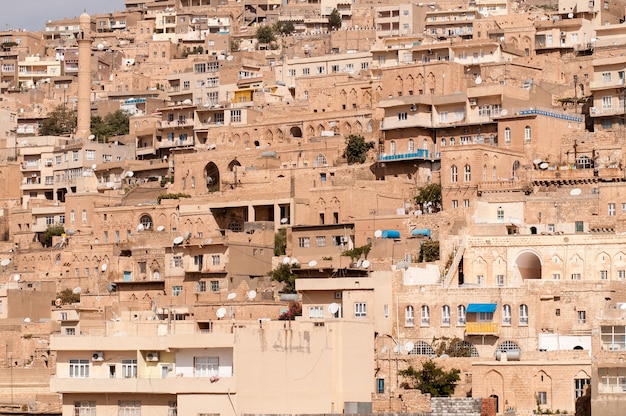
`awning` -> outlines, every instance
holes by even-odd
[[[497,304],[493,303],[494,304],[469,304],[466,310],[467,313],[479,313],[481,312],[492,313],[496,310]]]

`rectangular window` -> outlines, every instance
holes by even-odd
[[[480,322],[492,322],[493,320],[493,312],[478,312],[477,315],[477,321]]]
[[[586,311],[577,311],[577,316],[579,325],[580,324],[585,324],[586,322]]]
[[[183,289],[182,286],[178,285],[174,285],[176,286],[172,286],[172,296],[177,297],[181,294]]]
[[[119,409],[118,416],[141,416],[141,402],[137,401],[119,401]]]
[[[601,270],[600,273],[600,279],[603,280],[607,280],[608,278],[608,271],[606,270]]]
[[[571,279],[574,280],[581,280],[581,274],[579,273],[572,273],[571,275]]]
[[[552,276],[553,280],[560,280],[560,273],[553,273]]]
[[[288,75],[291,77],[295,77],[296,75],[296,70],[294,69],[289,69],[288,71]]]
[[[458,200],[452,200],[452,208],[454,209],[458,208]]]
[[[358,302],[354,304],[354,314],[355,318],[364,317],[368,316],[367,315],[367,304],[363,302]]]
[[[298,246],[301,248],[309,248],[310,246],[310,238],[308,237],[299,237],[298,240]]]
[[[499,274],[501,275],[496,275],[496,285],[500,287],[504,286],[504,275]]]
[[[547,403],[547,393],[545,392],[538,392],[537,395],[537,404],[540,405],[546,405]]]
[[[204,281],[200,281],[198,282],[197,283],[197,291],[200,292],[206,292],[206,282]]]
[[[199,356],[201,357],[194,357],[194,377],[211,377],[219,375],[219,357]]]
[[[484,276],[482,275],[477,275],[476,278],[476,284],[479,286],[483,286],[484,282]]]
[[[90,367],[89,360],[83,359],[69,359],[69,378],[89,378],[89,373]]]
[[[618,279],[622,280],[626,278],[626,270],[621,269],[623,270],[618,270]]]
[[[324,318],[323,307],[321,306],[313,306],[309,307],[309,318],[312,319],[319,319]]]
[[[214,280],[210,282],[210,288],[211,292],[218,292],[219,290],[219,281],[216,281]]]
[[[68,336],[72,336],[76,335],[76,329],[74,328],[66,328],[65,335]]]
[[[95,401],[83,401],[79,402],[74,402],[74,416],[96,416],[96,405]]]
[[[584,225],[583,221],[575,221],[575,232],[584,232]]]
[[[574,380],[575,386],[575,398],[577,398],[582,397],[585,393],[587,388],[590,384],[591,379],[586,378],[588,379],[576,379]]]
[[[377,388],[376,390],[378,394],[384,394],[385,390],[385,380],[382,378],[378,378],[377,381]]]
[[[326,237],[324,236],[316,236],[316,246],[319,247],[325,247],[326,245]]]
[[[308,68],[302,68],[302,75],[309,75],[310,73],[310,69]]]
[[[401,112],[399,113],[398,114],[398,120],[403,121],[408,119],[408,114],[405,112]]]
[[[611,216],[615,216],[616,214],[616,204],[614,203],[608,203],[608,215]]]
[[[241,114],[241,110],[232,110],[231,113],[231,121],[235,123],[238,123],[242,121]]]
[[[46,225],[54,225],[54,216],[47,216],[45,217]]]
[[[464,207],[466,208],[470,207],[470,200],[468,199],[464,199]]]
[[[96,151],[94,150],[85,150],[85,156],[86,160],[95,160],[96,158]]]
[[[217,255],[212,255],[212,265],[215,266],[219,266],[221,263],[221,257],[218,253]]]
[[[125,378],[137,378],[137,360],[135,359],[123,359],[121,360],[122,364],[122,377]]]

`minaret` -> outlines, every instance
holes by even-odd
[[[77,115],[77,125],[75,137],[86,140],[90,134],[91,106],[90,102],[91,94],[91,38],[90,34],[91,18],[87,13],[83,13],[79,18],[80,30],[78,37],[78,92]]]

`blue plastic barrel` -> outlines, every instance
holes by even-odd
[[[400,238],[400,232],[397,230],[383,230],[382,233],[382,238]]]
[[[414,229],[411,234],[413,236],[424,236],[428,238],[432,237],[431,236],[431,230],[429,229]]]

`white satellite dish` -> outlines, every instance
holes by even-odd
[[[108,266],[106,263],[104,264],[102,264],[101,269],[103,272],[107,270]]]
[[[32,320],[28,317],[27,317],[22,320],[26,323],[30,323],[31,321]]]
[[[14,275],[13,279],[15,280],[13,281],[19,282],[21,278],[20,274],[15,274],[17,275]]]
[[[126,174],[127,177],[132,177],[134,176],[134,172],[132,171],[128,171]]]
[[[317,261],[315,260],[311,260],[308,264],[309,267],[316,267],[317,265]]]
[[[92,164],[91,168],[92,170],[96,170],[97,165],[96,164]]]
[[[248,299],[252,300],[256,298],[257,294],[258,293],[254,290],[250,290],[247,295]]]
[[[370,261],[368,260],[364,260],[362,263],[361,267],[365,269],[369,268],[370,264]]]
[[[280,221],[281,224],[286,224],[288,222],[288,218],[282,218]]]
[[[329,313],[333,315],[338,312],[339,308],[339,306],[338,304],[333,302],[328,307],[328,309]]]
[[[137,231],[143,231],[144,229],[144,225],[142,224],[138,224],[137,229]]]
[[[547,169],[549,166],[548,162],[543,162],[539,164],[539,168],[543,170]]]
[[[500,113],[501,116],[505,116],[508,115],[508,110],[504,109],[502,109]]]
[[[82,289],[79,287],[75,287],[72,292],[75,294],[77,294],[81,293]]]
[[[101,51],[104,49],[104,45],[101,43],[100,42],[97,46],[97,48],[100,52]]]
[[[356,262],[356,266],[357,268],[361,267],[362,264],[362,260],[360,259]]]
[[[291,264],[294,265],[298,264],[299,262],[297,258],[292,258],[291,260]]]
[[[282,262],[284,264],[289,264],[291,260],[289,257],[285,257]]]
[[[572,18],[574,17],[574,14],[570,12],[571,13],[568,13],[567,17],[571,19]]]
[[[173,240],[173,244],[176,245],[178,245],[182,243],[184,239],[183,238],[182,236],[179,236],[177,237]]]
[[[95,135],[92,134],[88,136],[88,139],[91,141],[95,139]]]
[[[11,260],[7,258],[8,259],[4,259],[0,261],[0,266],[6,266],[10,264]]]
[[[393,351],[397,354],[399,354],[401,350],[401,348],[399,344],[396,344],[393,349]]]
[[[412,351],[414,347],[414,343],[410,341],[406,342],[406,343],[404,347],[407,352],[408,352]]]
[[[232,300],[236,298],[237,294],[234,292],[227,294],[227,299],[230,300]]]
[[[482,83],[482,79],[479,75],[477,78],[476,76],[475,83],[476,85],[480,85]]]
[[[538,164],[542,163],[542,159],[537,159],[533,160],[533,163],[536,165],[540,165]]]
[[[582,192],[580,188],[575,188],[570,191],[570,195],[575,196],[581,195],[581,191]]]
[[[374,234],[375,237],[377,238],[381,238],[382,236],[382,230],[376,230]]]
[[[157,230],[157,231],[162,232],[165,230],[165,227],[162,225],[158,227]]]
[[[221,319],[222,318],[226,315],[226,309],[222,307],[216,310],[216,316]]]

